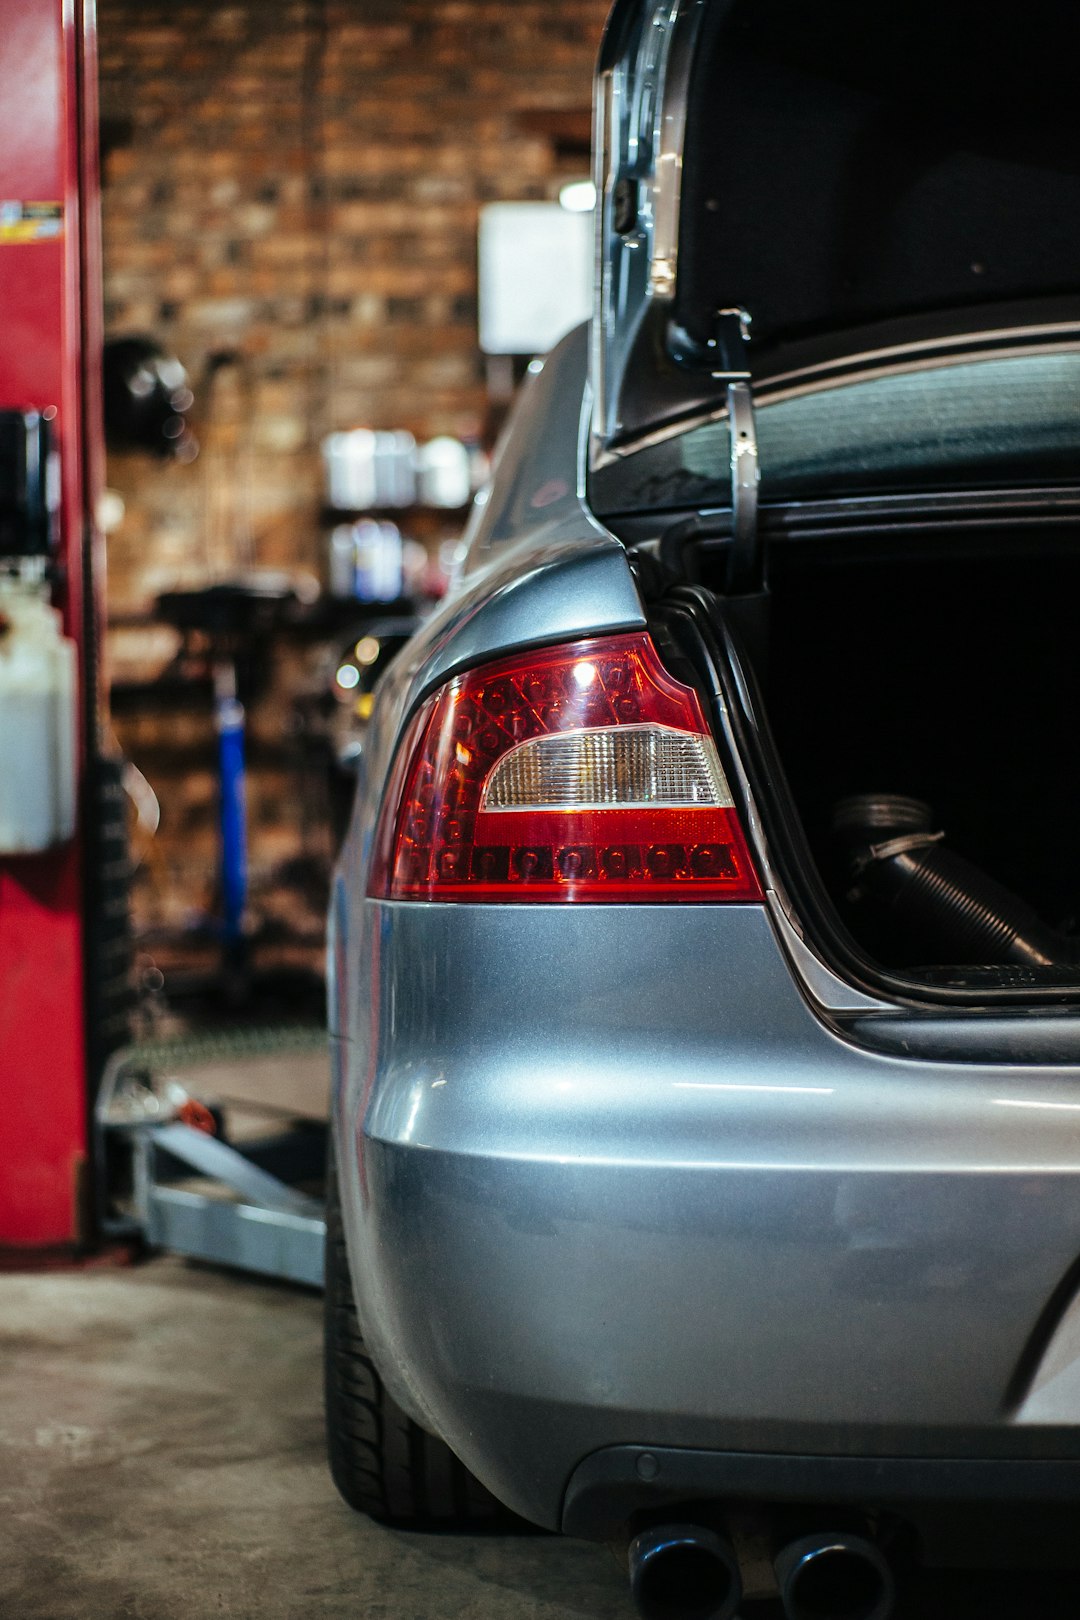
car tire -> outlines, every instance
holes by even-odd
[[[356,1309],[345,1244],[337,1177],[331,1152],[326,1187],[325,1318],[324,1351],[326,1428],[330,1471],[338,1491],[350,1507],[383,1524],[402,1529],[434,1531],[476,1531],[511,1528],[519,1523],[469,1472],[444,1442],[432,1436],[407,1416],[386,1391],[367,1350]]]

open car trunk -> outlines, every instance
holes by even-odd
[[[1008,512],[1053,513],[1053,493],[1076,486],[1080,128],[1074,112],[1079,9],[1060,0],[1032,0],[1022,14],[941,0],[616,0],[602,48],[597,82],[598,312],[592,328],[589,502],[623,538],[643,541],[661,592],[678,580],[710,582],[685,564],[706,535],[729,542],[712,585],[729,599],[712,614],[743,640],[759,691],[737,737],[778,879],[807,935],[845,977],[904,997],[1067,1000],[1080,980],[1080,857],[1076,840],[1077,768],[1071,741],[1080,670],[1073,652],[1080,546],[1064,524],[1005,527]],[[987,516],[984,529],[927,517],[968,504]],[[920,510],[917,545],[897,514],[908,499]],[[709,619],[709,603],[685,598],[682,611]],[[843,509],[828,541],[821,507]],[[743,701],[731,677],[728,710]]]
[[[1006,535],[922,535],[918,541],[874,535],[775,546],[771,558],[766,634],[743,639],[743,656],[756,679],[763,764],[754,787],[768,828],[784,821],[806,837],[788,843],[787,870],[780,873],[813,935],[815,905],[799,905],[799,891],[828,895],[817,919],[825,936],[836,922],[865,958],[871,980],[878,969],[927,985],[975,991],[1080,984],[1080,771],[1075,740],[1080,687],[1076,642],[1080,592],[1080,550],[1070,529],[1031,529]]]
[[[1065,0],[1029,0],[1022,11],[939,0],[616,0],[601,54],[597,89],[599,310],[593,360],[593,473],[715,411],[731,382],[748,376],[755,388],[800,364],[806,345],[831,344],[836,335],[862,326],[965,310],[975,328],[991,306],[1071,295],[1075,291],[1080,205],[1080,126],[1075,116],[1075,72],[1080,16]],[[736,336],[730,317],[743,316]]]

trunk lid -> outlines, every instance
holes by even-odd
[[[808,344],[820,354],[852,347],[852,331],[876,322],[875,347],[892,321],[966,310],[971,329],[1001,320],[1001,307],[1071,294],[1080,283],[1080,121],[1075,114],[1076,8],[1062,0],[1032,0],[1020,11],[934,0],[620,0],[611,17],[599,64],[596,127],[600,289],[594,332],[594,468],[731,406],[728,390],[782,372]]]

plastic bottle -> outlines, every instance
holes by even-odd
[[[342,599],[356,597],[356,540],[354,524],[339,524],[333,529],[330,540],[329,589],[332,596]]]
[[[416,498],[416,440],[410,432],[382,432],[375,434],[375,463],[376,505],[381,508],[404,508],[412,505]]]
[[[393,523],[364,520],[354,526],[356,545],[356,597],[364,602],[384,602],[396,600],[402,593],[403,544],[400,530]]]
[[[417,453],[420,498],[423,504],[436,508],[455,510],[467,506],[472,493],[470,460],[468,450],[462,442],[449,436],[440,436],[426,443]]]
[[[75,832],[77,752],[76,729],[77,661],[75,643],[62,634],[59,614],[49,605],[41,589],[0,580],[0,855],[37,853],[70,839]]]
[[[323,442],[322,449],[325,468],[327,501],[331,507],[341,511],[362,510],[377,505],[379,493],[376,476],[376,458],[377,436],[368,430],[358,429],[353,431],[330,434]]]

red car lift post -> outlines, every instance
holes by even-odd
[[[79,803],[84,805],[87,758],[93,746],[98,697],[95,655],[103,571],[93,515],[103,464],[100,406],[100,256],[93,0],[0,0],[0,410],[52,409],[60,464],[59,532],[52,598],[79,650]],[[85,811],[81,811],[75,837],[41,854],[0,857],[0,1253],[72,1249],[87,1237],[90,1207],[88,1138],[91,1101],[85,997]]]
[[[321,1284],[324,1229],[321,1204],[230,1147],[171,1117],[145,1082],[158,1066],[136,1047],[116,1051],[108,1064],[107,995],[102,979],[104,812],[97,784],[104,779],[97,659],[104,567],[93,518],[102,470],[99,206],[93,0],[0,0],[0,421],[33,411],[49,414],[60,466],[59,532],[51,555],[52,598],[78,651],[80,813],[74,834],[39,854],[0,855],[0,1265],[72,1250],[92,1239],[137,1242],[315,1286]],[[132,1197],[127,1213],[113,1210],[104,1187],[105,1138],[130,1153]],[[226,1197],[208,1196],[158,1174],[167,1165],[221,1186]],[[0,490],[0,572],[12,552],[4,525],[12,488]],[[295,1176],[310,1175],[311,1139],[289,1159]],[[29,591],[42,593],[31,566]],[[6,724],[0,687],[0,729]]]

